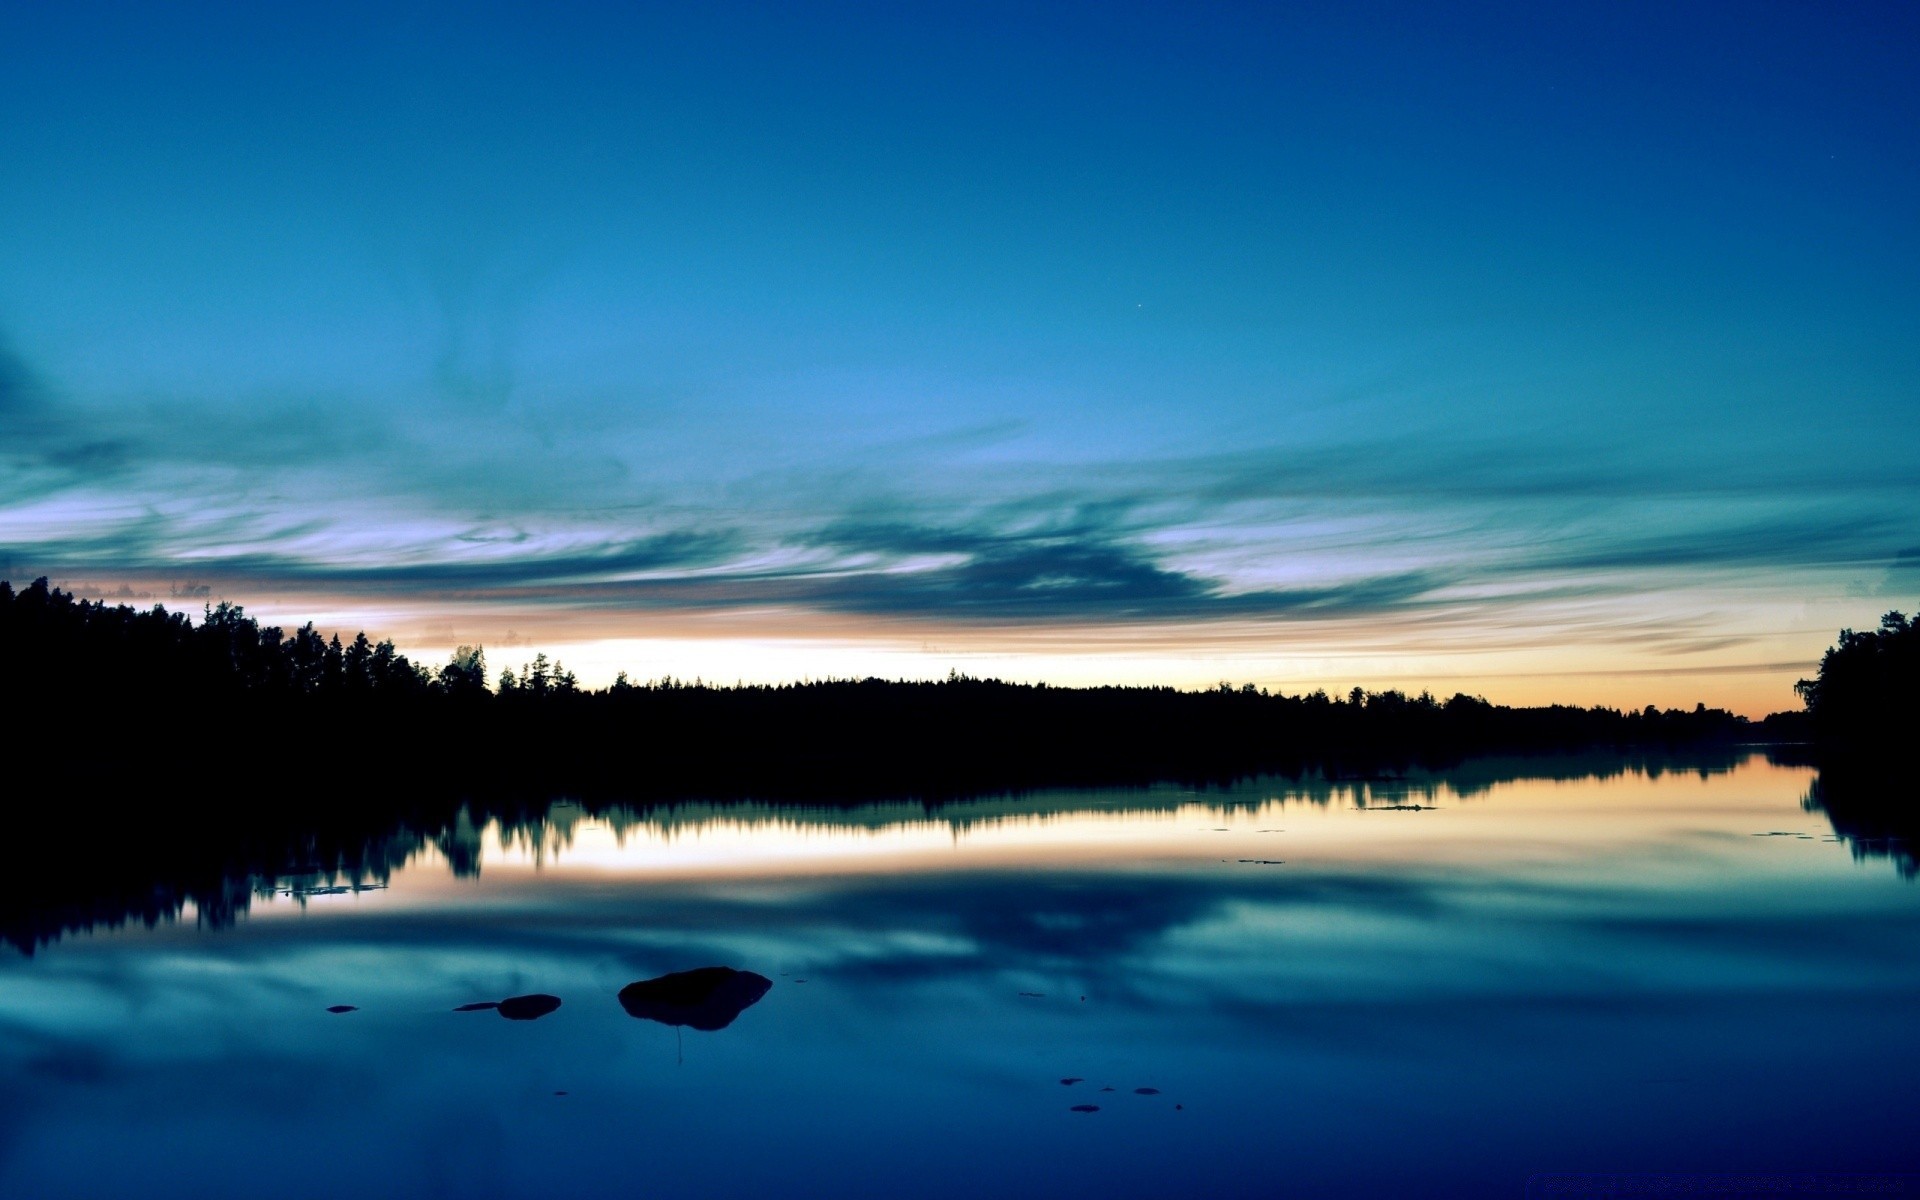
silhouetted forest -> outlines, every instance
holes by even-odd
[[[133,790],[224,782],[274,792],[294,787],[613,795],[943,793],[1052,784],[1222,778],[1319,762],[1358,772],[1484,753],[1686,744],[1752,738],[1754,727],[1726,711],[1497,706],[1463,693],[1444,700],[1392,691],[1287,696],[1244,685],[1189,692],[1163,687],[1060,688],[960,677],[934,682],[863,680],[719,687],[668,679],[589,690],[543,656],[489,684],[483,651],[465,646],[437,670],[413,663],[388,643],[261,625],[230,603],[208,606],[198,622],[159,606],[144,610],[79,600],[41,580],[18,592],[0,583],[0,646],[29,710],[15,728],[41,746],[79,734],[89,742],[82,755],[34,754],[31,764],[48,785],[91,780]]]
[[[1825,652],[1816,677],[1795,685],[1806,707],[1813,743],[1807,758],[1820,769],[1807,801],[1807,809],[1823,812],[1859,856],[1887,856],[1910,878],[1920,873],[1920,786],[1916,785],[1911,758],[1913,739],[1920,731],[1920,623],[1897,611],[1886,613],[1876,631],[1841,630],[1836,644]]]

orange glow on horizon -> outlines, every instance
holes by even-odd
[[[1802,605],[1785,616],[1772,601],[1738,595],[1642,597],[1633,602],[1544,604],[1517,611],[1463,609],[1431,614],[1251,621],[1013,624],[856,615],[795,609],[619,610],[516,603],[511,596],[387,597],[313,592],[262,594],[209,584],[206,595],[184,594],[152,579],[55,581],[79,594],[143,606],[158,603],[194,614],[208,600],[232,599],[261,621],[390,638],[417,662],[437,666],[460,644],[484,645],[491,674],[520,667],[540,652],[564,662],[588,688],[605,686],[623,671],[636,683],[659,678],[770,684],[834,678],[940,679],[951,673],[1061,686],[1160,685],[1189,689],[1247,683],[1286,693],[1400,690],[1442,697],[1462,691],[1500,704],[1689,708],[1700,702],[1753,718],[1800,707],[1792,685],[1813,672],[1838,628],[1872,623],[1856,598]]]

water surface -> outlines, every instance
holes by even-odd
[[[962,802],[803,809],[721,804],[598,813],[562,802],[533,824],[468,824],[394,853],[405,865],[362,883],[299,874],[235,884],[261,893],[238,921],[75,931],[0,965],[0,1194],[24,1196],[723,1196],[892,1190],[911,1195],[1521,1195],[1530,1173],[1572,1171],[1914,1171],[1908,1128],[1920,1097],[1920,891],[1876,848],[1840,838],[1807,798],[1813,772],[1738,756],[1701,765],[1486,763],[1407,781],[1257,780],[1228,789],[1060,792]],[[773,983],[723,1028],[707,1032],[630,1017],[615,996],[632,981],[715,964],[757,972]],[[456,1007],[538,992],[562,1003],[532,1021]]]

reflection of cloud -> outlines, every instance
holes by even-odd
[[[1499,874],[1404,870],[1397,875],[1310,871],[1139,874],[1122,871],[1044,875],[1011,871],[831,880],[759,894],[737,886],[540,882],[538,894],[497,893],[486,904],[364,911],[335,927],[359,956],[397,956],[432,967],[421,976],[449,1004],[473,988],[445,973],[481,971],[483,964],[539,965],[545,979],[592,972],[584,964],[610,964],[647,974],[723,959],[770,973],[799,963],[815,984],[830,980],[863,1006],[887,1008],[896,988],[1047,977],[1098,990],[1103,1011],[1195,1007],[1261,1022],[1279,1009],[1526,996],[1562,1001],[1614,992],[1619,962],[1633,962],[1636,979],[1683,991],[1739,992],[1776,986],[1788,967],[1803,981],[1914,941],[1912,922],[1897,912],[1855,914],[1844,932],[1828,916],[1766,907],[1650,913],[1637,887],[1619,890],[1598,882],[1531,881]],[[222,962],[266,967],[315,951],[312,923],[256,921],[217,935]],[[113,1064],[80,1061],[43,1039],[28,1056],[66,1074],[112,1069]],[[1910,972],[1894,954],[1883,971],[1889,981]],[[123,982],[145,993],[156,983],[137,972]],[[1342,931],[1330,941],[1313,931]]]
[[[885,983],[1018,971],[1063,971],[1087,978],[1114,979],[1116,995],[1133,990],[1117,982],[1170,934],[1249,906],[1425,917],[1442,903],[1431,882],[1331,875],[1147,876],[1122,871],[1039,877],[1029,872],[994,870],[966,874],[852,879],[783,887],[763,893],[734,886],[667,884],[623,889],[553,880],[542,897],[500,898],[479,909],[437,907],[358,910],[351,924],[353,944],[372,953],[449,954],[462,962],[493,954],[532,963],[556,954],[556,937],[569,955],[621,962],[649,975],[701,962],[734,960],[775,945],[840,980]],[[254,919],[217,934],[226,961],[273,960],[310,942],[314,930],[300,922]]]
[[[113,1082],[126,1076],[126,1069],[101,1047],[93,1043],[70,1039],[48,1039],[43,1049],[27,1057],[20,1066],[24,1073],[33,1078],[61,1084],[95,1085]]]
[[[174,921],[191,904],[197,925],[224,929],[246,917],[255,899],[285,894],[304,907],[311,898],[380,886],[432,848],[442,866],[458,878],[478,877],[490,843],[501,846],[511,862],[580,860],[579,831],[588,826],[610,830],[623,863],[687,861],[678,848],[698,844],[697,858],[712,868],[758,860],[755,845],[808,843],[838,856],[852,842],[882,854],[916,842],[941,844],[964,835],[1051,835],[1086,818],[1146,828],[1178,812],[1209,821],[1251,816],[1268,806],[1351,807],[1479,796],[1501,783],[1524,779],[1602,779],[1683,769],[1704,778],[1730,770],[1748,757],[1731,747],[1723,752],[1695,751],[1678,758],[1655,753],[1478,759],[1442,770],[1410,769],[1396,778],[1368,780],[1260,776],[1215,790],[1163,785],[1137,790],[1053,791],[928,802],[900,800],[822,806],[810,803],[669,801],[645,806],[588,807],[565,801],[476,811],[465,804],[409,819],[369,816],[323,838],[292,832],[276,853],[274,841],[229,843],[219,827],[181,827],[175,841],[148,833],[141,862],[100,878],[74,864],[44,863],[57,885],[30,890],[0,909],[0,937],[27,954],[72,932]],[[1094,928],[1088,917],[1038,899],[1027,909],[1042,929]],[[940,953],[972,945],[975,932],[956,928]],[[1138,907],[1131,893],[1116,895],[1101,912]],[[724,958],[725,946],[705,947],[701,958]]]

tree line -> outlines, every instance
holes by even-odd
[[[367,784],[634,795],[927,792],[1174,778],[1221,778],[1312,763],[1364,775],[1413,762],[1445,764],[1476,753],[1691,744],[1753,738],[1757,729],[1726,710],[1497,705],[1463,693],[1444,699],[1392,690],[1287,695],[1244,684],[1194,691],[1152,686],[1067,688],[954,675],[939,681],[860,679],[724,686],[667,679],[590,689],[545,655],[489,681],[484,650],[463,646],[435,669],[412,661],[389,641],[324,635],[310,622],[289,633],[224,602],[206,606],[198,621],[158,604],[146,610],[80,599],[39,579],[18,591],[0,582],[0,656],[34,702],[23,721],[63,733],[88,730],[96,742],[76,770],[98,776],[171,770],[204,779],[234,772],[287,785],[346,777]]]

